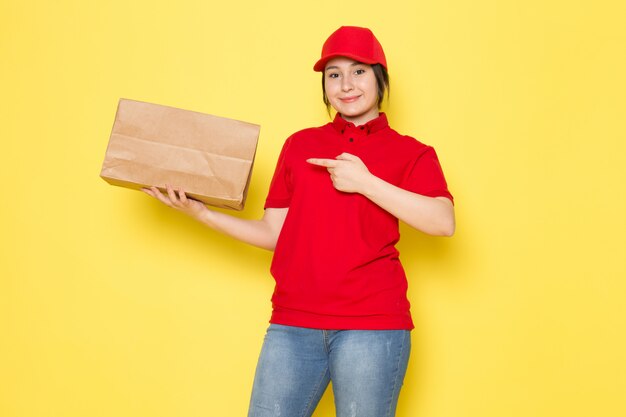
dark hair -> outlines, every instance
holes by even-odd
[[[389,98],[390,87],[388,71],[380,64],[372,64],[371,67],[374,73],[376,80],[377,84],[378,96],[378,100],[377,105],[380,110],[386,91]],[[330,117],[330,103],[326,95],[325,88],[325,71],[322,74],[322,81],[323,101],[327,108],[328,113]]]

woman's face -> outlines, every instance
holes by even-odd
[[[331,105],[344,119],[353,123],[358,126],[364,124],[378,116],[378,93],[376,77],[370,65],[361,63],[346,57],[338,57],[332,59],[326,64],[324,74],[326,95]]]

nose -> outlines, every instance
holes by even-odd
[[[351,77],[344,77],[346,76],[342,77],[342,82],[341,86],[343,91],[349,91],[353,89],[353,79],[352,81]]]

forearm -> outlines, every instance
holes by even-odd
[[[267,208],[261,220],[251,220],[243,219],[208,209],[202,202],[187,197],[184,191],[180,189],[174,189],[171,185],[166,185],[166,194],[161,193],[156,187],[142,188],[145,193],[155,198],[169,207],[184,213],[212,228],[243,242],[269,250],[274,250],[278,238],[289,208]]]
[[[217,231],[248,244],[272,251],[275,247],[284,217],[280,212],[277,217],[276,213],[265,214],[263,218],[259,220],[252,220],[239,218],[223,213],[211,210],[207,210],[197,219],[202,223]],[[271,221],[276,219],[280,217],[280,221]]]
[[[427,234],[438,236],[453,236],[455,229],[455,221],[454,208],[450,200],[444,197],[428,197],[402,189],[372,175],[362,194],[373,202],[410,226]]]

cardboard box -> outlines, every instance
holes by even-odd
[[[166,184],[184,189],[188,196],[213,206],[241,210],[244,206],[251,175],[260,129],[259,125],[166,106],[125,99],[120,99],[100,176],[110,184],[138,190],[143,187],[155,186],[163,191]]]

